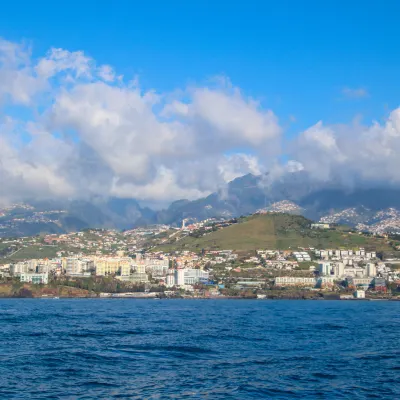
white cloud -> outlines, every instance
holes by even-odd
[[[352,88],[346,87],[342,89],[342,93],[345,97],[353,99],[357,99],[369,97],[369,94],[367,90],[363,88]]]
[[[82,77],[91,78],[91,59],[85,56],[83,52],[80,51],[72,52],[58,48],[52,48],[44,58],[40,59],[35,68],[36,73],[41,77],[50,78],[59,73],[65,71],[71,71],[77,78]]]
[[[31,119],[20,121],[18,132],[14,127],[12,134],[2,132],[6,162],[2,167],[2,179],[7,181],[10,188],[22,183],[17,196],[89,196],[93,195],[131,197],[141,200],[167,201],[183,197],[191,199],[211,193],[227,181],[248,172],[259,173],[262,167],[257,157],[267,154],[274,156],[281,131],[276,117],[271,110],[263,110],[257,102],[246,97],[225,78],[212,87],[190,87],[179,91],[182,97],[141,90],[138,79],[125,85],[109,65],[96,66],[95,62],[80,51],[72,52],[62,49],[51,49],[43,58],[35,59],[25,46],[3,41],[0,50],[1,60],[0,77],[7,80],[6,90],[1,94],[9,96],[11,101],[22,103],[36,112]],[[242,152],[255,147],[253,156]]]
[[[27,146],[9,139],[13,137],[14,130],[17,128],[15,122],[8,119],[0,131],[0,193],[2,198],[8,197],[11,200],[17,200],[28,196],[34,196],[39,198],[47,195],[56,197],[69,196],[74,193],[74,187],[64,177],[58,166],[60,159],[56,160],[54,158],[55,154],[62,154],[65,148],[62,144],[57,142],[52,136],[45,133],[38,134]]]
[[[202,87],[189,88],[190,102],[175,101],[166,105],[163,111],[163,115],[171,117],[177,117],[199,130],[204,139],[214,146],[225,147],[228,140],[230,146],[263,146],[280,136],[281,130],[276,115],[270,110],[263,110],[255,100],[245,98],[238,88],[234,87],[228,80],[222,80],[222,86],[216,88]]]
[[[335,181],[347,185],[357,185],[357,183],[376,182],[383,182],[395,184],[400,184],[400,108],[394,110],[383,124],[375,123],[370,126],[363,126],[356,123],[352,125],[339,125],[325,126],[320,122],[302,133],[298,138],[292,152],[293,157],[301,163],[306,171],[310,173],[313,178],[321,182]]]
[[[219,164],[219,171],[223,178],[224,182],[229,182],[239,177],[250,173],[254,175],[260,175],[262,172],[262,168],[257,157],[246,154],[239,154],[241,153],[228,156]]]
[[[98,76],[106,82],[112,82],[116,79],[115,74],[115,73],[112,67],[108,65],[104,65],[98,68]]]
[[[0,102],[8,102],[25,105],[30,104],[33,97],[38,91],[43,90],[45,86],[45,82],[34,75],[31,64],[31,53],[29,48],[24,44],[13,43],[0,39]]]
[[[1,40],[0,45],[0,99],[5,110],[12,110],[16,116],[20,110],[13,110],[15,104],[27,107],[19,121],[5,115],[0,122],[0,165],[1,197],[15,200],[27,197],[79,197],[102,196],[132,197],[140,200],[163,203],[181,198],[198,198],[224,187],[228,181],[247,173],[260,174],[269,171],[264,177],[264,188],[271,187],[271,183],[296,172],[308,174],[314,182],[323,183],[333,181],[348,184],[383,181],[400,185],[400,108],[393,111],[385,123],[366,126],[355,123],[351,125],[325,125],[321,121],[302,132],[284,152],[291,160],[285,164],[278,161],[282,155],[281,142],[282,130],[273,111],[264,109],[256,100],[247,97],[225,77],[209,85],[201,85],[178,89],[172,93],[158,93],[154,90],[142,91],[137,76],[133,82],[125,83],[109,65],[96,66],[95,61],[80,51],[71,52],[63,49],[51,49],[44,57],[35,58],[28,46]]]

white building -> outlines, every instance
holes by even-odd
[[[375,277],[377,273],[376,268],[376,267],[375,263],[368,263],[366,267],[367,276],[370,277]]]
[[[36,268],[36,272],[39,273],[49,273],[50,267],[49,263],[47,262],[43,263],[39,263]]]
[[[360,267],[353,266],[351,267],[345,267],[344,272],[345,276],[362,278],[365,274],[365,270],[364,269]]]
[[[315,223],[311,224],[311,228],[314,229],[328,229],[330,228],[330,224],[328,223],[318,222],[320,223]]]
[[[184,281],[185,285],[191,285],[197,283],[201,280],[208,280],[209,276],[209,273],[200,269],[185,269],[184,272]]]
[[[363,286],[367,287],[371,285],[372,285],[374,278],[368,278],[370,277],[364,278],[354,278],[350,277],[345,279],[347,280],[349,286],[357,287],[358,286]]]
[[[146,272],[150,273],[155,277],[164,277],[166,274],[168,270],[168,265],[152,265],[146,267]]]
[[[276,277],[275,280],[275,285],[278,286],[310,286],[314,287],[316,284],[316,279],[312,277]]]
[[[175,275],[170,273],[166,277],[166,285],[167,287],[171,287],[175,286]]]
[[[200,278],[208,278],[208,273],[201,270],[191,269],[176,269],[173,273],[169,272],[166,277],[166,287],[179,286],[190,285],[199,282]]]
[[[35,273],[21,273],[20,277],[20,281],[25,283],[42,284],[47,284],[48,282],[48,274],[46,273],[41,274]]]
[[[335,281],[337,278],[333,276],[322,276],[317,279],[317,286],[323,288],[327,287],[331,287],[334,285]]]
[[[11,275],[15,276],[19,276],[23,273],[27,273],[28,271],[28,264],[24,262],[17,262],[19,263],[12,264],[10,267],[10,271]]]
[[[73,275],[80,274],[82,271],[81,263],[79,259],[78,258],[74,258],[70,257],[68,258],[66,258],[64,264],[65,266],[65,270],[67,275]]]
[[[148,281],[148,275],[144,273],[145,274],[139,273],[134,273],[129,275],[125,275],[117,276],[116,278],[122,281],[134,283],[139,283],[137,284],[143,283],[147,283]]]
[[[32,271],[32,272],[36,271],[36,268],[38,264],[38,260],[34,259],[33,259],[26,261],[26,262],[28,266],[28,271]]]
[[[363,290],[357,290],[354,292],[354,296],[355,298],[359,298],[360,299],[365,298],[365,291]]]
[[[94,264],[93,260],[89,259],[83,259],[76,257],[68,257],[63,260],[63,266],[67,275],[70,276],[77,276],[81,275],[84,276],[91,275],[87,272],[92,268],[94,268]]]
[[[335,264],[333,270],[334,274],[336,277],[340,277],[344,276],[345,267],[343,263],[339,262]]]
[[[322,276],[329,275],[327,276],[331,275],[332,269],[332,263],[330,262],[320,262],[318,266],[318,270],[321,276],[322,274]]]
[[[175,270],[175,285],[180,286],[184,286],[185,284],[185,270],[183,269],[179,269]]]

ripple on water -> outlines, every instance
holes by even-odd
[[[94,300],[45,302],[40,300],[15,300],[0,300],[0,399],[118,399],[201,399],[367,399],[371,398],[390,399],[400,398],[398,379],[400,367],[400,353],[398,349],[398,328],[400,321],[400,302],[352,302],[236,301],[222,300],[161,302],[125,300]]]

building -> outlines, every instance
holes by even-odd
[[[175,277],[174,273],[169,273],[168,275],[167,273],[166,280],[166,285],[167,287],[171,287],[175,286]]]
[[[12,264],[10,267],[10,274],[14,276],[19,276],[23,273],[27,273],[28,271],[28,267],[27,263],[23,262],[17,262],[19,263]]]
[[[244,281],[238,281],[236,285],[235,286],[236,289],[243,289],[254,288],[258,288],[263,287],[261,286],[265,284],[265,281],[259,281],[248,280]]]
[[[342,277],[345,273],[345,268],[344,263],[340,262],[335,262],[323,261],[325,262],[320,262],[318,266],[318,271],[320,276],[329,276]]]
[[[34,272],[41,273],[48,273],[50,269],[50,266],[48,261],[42,263],[39,263],[36,267],[36,271]]]
[[[208,281],[209,277],[209,273],[200,269],[185,269],[184,272],[184,284],[187,285],[191,285],[197,283],[201,281]]]
[[[185,284],[185,270],[183,269],[176,269],[174,274],[175,280],[175,285],[180,286],[184,286]]]
[[[366,270],[368,278],[369,277],[375,277],[377,272],[375,263],[367,263]]]
[[[325,275],[331,275],[332,265],[330,262],[323,262],[318,264],[318,270],[319,274],[324,276]]]
[[[356,290],[354,293],[354,297],[360,299],[364,299],[365,297],[365,291],[363,290]]]
[[[358,278],[362,278],[365,276],[365,272],[364,268],[359,267],[355,266],[351,266],[353,267],[345,267],[344,271],[344,275],[346,276]]]
[[[312,277],[276,277],[275,280],[275,285],[278,286],[309,286],[314,287],[316,284],[316,279]]]
[[[137,284],[143,283],[147,283],[148,281],[148,276],[147,274],[137,273],[132,273],[134,274],[127,275],[123,275],[116,277],[119,279],[123,281],[134,283],[139,283]]]
[[[367,259],[371,259],[376,258],[376,252],[367,252],[366,254],[365,252],[365,256]]]
[[[20,281],[25,283],[42,284],[47,284],[48,282],[48,274],[46,273],[42,274],[36,273],[21,273],[20,277]]]
[[[101,276],[103,276],[117,273],[119,269],[119,264],[117,260],[105,259],[97,259],[99,260],[95,260],[95,265],[96,275]]]
[[[317,281],[316,286],[322,288],[329,288],[333,287],[337,278],[333,276],[322,276],[317,279]]]
[[[320,223],[315,223],[311,224],[311,228],[314,229],[328,229],[330,228],[330,224],[329,223],[325,223],[319,222]]]
[[[28,266],[28,271],[36,272],[36,269],[38,264],[38,260],[34,259],[33,259],[26,261],[26,262]]]
[[[130,268],[133,260],[129,257],[123,257],[121,258],[104,258],[96,259],[94,263],[96,271],[96,275],[102,276],[109,275],[113,275],[120,274],[124,276],[130,275]]]
[[[136,274],[137,273],[142,273],[142,274],[146,272],[146,265],[141,263],[139,264],[135,264],[134,266]]]
[[[131,271],[131,267],[130,262],[125,260],[120,262],[119,271],[121,276],[129,276]]]
[[[151,273],[153,277],[165,277],[168,270],[168,265],[160,265],[156,264],[156,265],[147,266],[145,271]]]
[[[356,288],[357,287],[361,287],[367,289],[370,287],[374,280],[373,278],[363,278],[347,277],[346,280],[348,286]]]
[[[333,270],[334,274],[335,275],[333,276],[340,277],[344,276],[345,268],[344,263],[343,263],[340,262],[335,264]]]
[[[62,260],[62,264],[66,274],[69,275],[76,275],[81,273],[82,272],[82,268],[81,261],[77,258],[66,258]]]
[[[387,288],[386,286],[386,282],[384,278],[381,278],[375,277],[373,282],[374,290],[384,292],[386,292]]]

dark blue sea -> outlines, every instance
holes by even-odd
[[[400,302],[224,300],[174,300],[94,299],[81,300],[21,299],[2,299],[0,305],[0,399],[303,399],[400,399]]]

